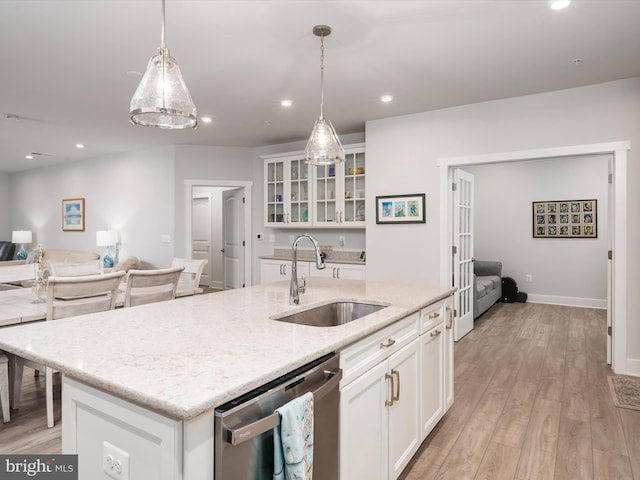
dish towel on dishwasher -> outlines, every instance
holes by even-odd
[[[280,416],[280,424],[274,428],[274,471],[273,480],[313,480],[313,444],[314,432],[313,393],[309,392],[295,399],[275,410]]]

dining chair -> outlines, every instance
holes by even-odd
[[[50,321],[73,316],[110,310],[115,308],[119,285],[126,272],[113,272],[113,273],[94,275],[70,277],[63,277],[49,276],[47,284],[47,303],[46,320]],[[47,422],[49,428],[54,427],[53,394],[53,368],[15,355],[11,355],[13,378],[13,390],[11,406],[16,410],[20,403],[23,372],[24,366],[45,371]]]
[[[92,260],[77,262],[63,262],[47,261],[44,266],[45,276],[66,277],[75,277],[80,276],[95,275],[104,273],[103,266],[103,262],[99,259]]]
[[[171,300],[175,298],[179,278],[184,269],[184,266],[162,269],[140,270],[131,269],[127,274],[125,292],[125,299],[124,306],[129,307],[162,301]]]
[[[178,267],[183,266],[184,270],[180,276],[177,288],[176,295],[178,297],[192,295],[198,293],[202,293],[203,290],[199,287],[200,283],[200,279],[204,268],[209,261],[206,259],[195,259],[173,258],[172,267]]]

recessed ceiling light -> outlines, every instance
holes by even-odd
[[[85,145],[81,143],[78,143],[75,145],[77,149],[81,149],[85,148]]]
[[[28,159],[32,159],[34,158],[33,155],[25,155],[25,158]]]
[[[201,117],[201,121],[204,123],[210,123],[212,122],[212,118],[207,116],[203,117]]]
[[[288,99],[285,99],[280,102],[281,106],[287,108],[292,106],[292,101]]]
[[[560,10],[565,8],[569,6],[571,2],[571,0],[550,0],[548,3],[549,8],[553,10]]]
[[[388,103],[392,101],[393,99],[394,98],[390,95],[383,95],[380,100],[385,103]]]

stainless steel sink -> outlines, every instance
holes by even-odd
[[[365,316],[376,312],[386,307],[385,305],[363,303],[357,302],[334,302],[307,310],[278,317],[271,317],[275,320],[302,325],[321,327],[328,327],[342,325]]]

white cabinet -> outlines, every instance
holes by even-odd
[[[420,377],[421,407],[421,441],[424,440],[444,414],[445,409],[444,382],[444,335],[443,321],[420,337],[420,359],[421,373]]]
[[[364,265],[348,264],[342,264],[325,262],[325,269],[319,270],[310,268],[310,276],[314,277],[318,277],[340,279],[346,279],[365,280],[366,276],[366,268]]]
[[[329,166],[307,166],[304,160],[304,152],[298,152],[264,156],[264,222],[267,227],[351,227],[365,228],[365,148],[363,143],[345,146],[345,162]]]
[[[341,384],[340,432],[340,479],[396,479],[416,451],[420,443],[419,370],[418,314],[414,314],[360,341],[341,352],[341,365],[343,369],[343,380]]]
[[[301,156],[292,155],[265,159],[264,170],[264,218],[265,226],[293,226],[302,227],[311,225],[310,214],[310,204],[311,186],[308,167]]]
[[[428,306],[350,346],[339,352],[343,376],[341,383],[340,434],[340,478],[394,480],[399,476],[426,437],[446,412],[453,401],[453,341],[451,323],[453,314],[451,297]]]
[[[284,280],[291,280],[291,262],[282,260],[260,259],[261,271],[260,283],[263,284],[271,283]],[[299,279],[302,275],[309,276],[309,262],[297,261],[297,268]]]

